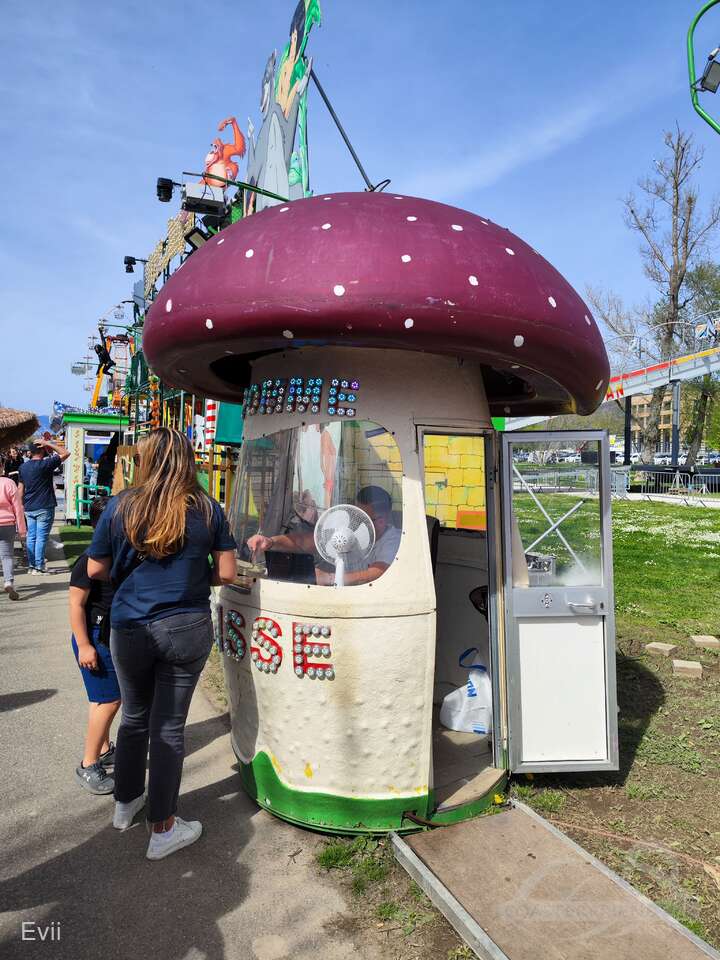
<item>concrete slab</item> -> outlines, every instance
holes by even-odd
[[[511,810],[405,838],[394,835],[393,842],[398,859],[482,960],[536,960],[541,957],[568,960],[682,960],[720,960],[719,954],[533,811],[519,804]]]
[[[691,661],[675,659],[672,662],[673,675],[701,679],[703,675],[702,663],[696,661]]]
[[[676,645],[660,642],[653,642],[645,644],[644,649],[649,654],[659,656],[668,657],[678,649]]]
[[[146,861],[147,834],[140,823],[122,835],[111,827],[112,799],[88,795],[74,781],[74,769],[79,761],[87,707],[84,691],[70,647],[67,607],[68,574],[64,563],[54,563],[55,575],[43,578],[20,575],[17,584],[22,600],[14,603],[0,593],[0,770],[0,956],[5,960],[50,956],[57,960],[115,960],[151,956],[155,960],[374,960],[393,955],[391,950],[354,942],[348,904],[332,879],[318,873],[313,857],[323,838],[287,825],[258,809],[241,790],[225,715],[219,715],[199,690],[193,701],[186,732],[187,752],[179,814],[204,821],[204,835],[198,843],[161,862]],[[21,923],[60,924],[60,941],[33,943],[21,940]]]
[[[706,635],[692,635],[690,638],[696,647],[720,651],[720,641],[717,637]]]

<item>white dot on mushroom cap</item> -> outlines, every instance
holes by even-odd
[[[585,321],[587,325],[591,325],[591,321],[590,317],[586,314],[584,317]]]
[[[415,216],[409,216],[406,218],[408,222],[413,222],[417,221],[417,217]]]
[[[206,327],[209,329],[213,329],[213,322],[211,318],[207,318],[205,322]]]
[[[339,297],[345,295],[345,289],[344,285],[336,284],[333,289],[334,294]]]
[[[324,230],[328,230],[331,228],[331,224],[329,223],[325,223],[322,225],[322,229]]]
[[[551,296],[549,296],[548,299],[548,303],[554,308],[558,307],[557,306],[556,300]]]
[[[412,318],[408,318],[404,320],[404,325],[406,329],[408,329],[412,328],[414,324],[414,320]]]
[[[516,335],[514,338],[513,343],[516,348],[523,346],[524,342],[524,337],[521,335]]]
[[[405,199],[401,196],[394,196],[394,199],[399,200]]]
[[[165,307],[166,312],[171,312],[173,304],[172,299],[168,299],[166,302]]]
[[[505,248],[507,254],[511,256],[514,256],[515,254],[514,250],[508,247]]]
[[[404,263],[410,263],[412,259],[411,255],[407,254],[403,254],[401,257],[401,261]]]
[[[332,198],[332,196],[326,196],[322,199],[327,200],[331,200]]]
[[[474,286],[478,286],[479,282],[477,277],[474,275],[470,275],[468,278],[470,285]]]
[[[292,331],[288,329],[284,329],[286,330],[283,330],[283,337],[287,339],[293,339],[294,335]]]
[[[455,231],[462,232],[464,228],[461,225],[457,224],[451,224],[451,229]]]
[[[286,206],[280,208],[279,212],[287,212],[289,209],[290,208]]]
[[[250,249],[246,250],[245,255],[246,258],[250,258],[254,255],[254,251],[251,247]]]
[[[218,245],[219,245],[225,242],[225,239],[226,238],[222,237],[218,239],[217,244]]]

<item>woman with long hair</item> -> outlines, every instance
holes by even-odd
[[[124,831],[145,804],[145,774],[149,743],[148,818],[153,825],[146,857],[158,860],[198,840],[203,828],[199,821],[187,822],[175,815],[184,759],[184,729],[192,695],[214,639],[209,603],[210,586],[233,582],[236,574],[235,543],[220,505],[206,494],[198,482],[193,451],[187,436],[163,426],[138,442],[135,486],[110,500],[96,529],[88,554],[89,577],[111,580],[115,589],[111,610],[111,651],[121,689],[123,707],[115,753],[115,827]]]

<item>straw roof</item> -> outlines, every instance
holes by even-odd
[[[39,429],[39,421],[34,413],[27,411],[21,411],[0,407],[0,450],[24,441]]]

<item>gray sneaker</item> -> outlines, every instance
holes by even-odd
[[[86,768],[81,765],[76,768],[76,779],[85,789],[94,794],[99,795],[106,795],[112,793],[114,789],[114,779],[108,775],[105,769],[101,763],[98,762]]]

